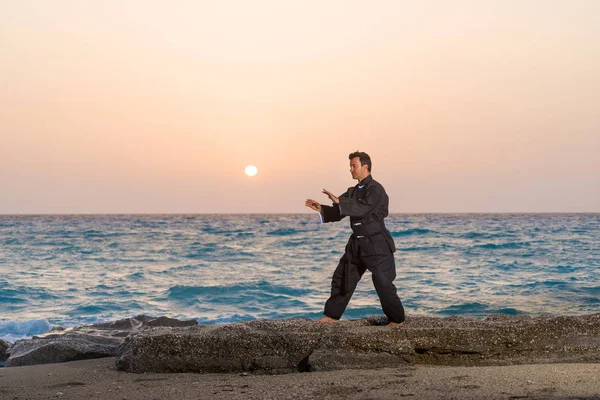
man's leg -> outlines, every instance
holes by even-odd
[[[391,323],[400,324],[405,320],[405,314],[403,306],[397,294],[397,290],[393,282],[396,276],[395,263],[393,253],[385,256],[379,256],[379,255],[363,257],[362,261],[372,273],[372,280],[380,300],[383,311]]]
[[[339,320],[344,312],[355,290],[357,285],[365,271],[365,268],[352,264],[351,264],[349,269],[351,274],[350,287],[346,288],[343,287],[345,265],[347,261],[345,254],[341,259],[332,277],[331,294],[325,305],[324,312],[325,316],[335,320]]]

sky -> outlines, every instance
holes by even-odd
[[[269,0],[238,1],[68,0],[0,0],[0,214],[161,213],[285,213],[312,212],[303,205],[306,197],[329,204],[322,188],[340,194],[355,184],[349,172],[348,154],[359,149],[371,154],[374,178],[383,184],[390,198],[390,212],[600,212],[600,0],[351,1],[291,1]],[[243,173],[246,165],[256,165],[259,174],[250,178]]]

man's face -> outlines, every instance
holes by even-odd
[[[360,159],[359,157],[355,157],[350,160],[350,170],[353,179],[361,180],[367,176],[368,174],[368,166],[366,165],[361,165]]]

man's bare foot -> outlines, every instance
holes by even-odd
[[[389,322],[388,327],[393,328],[400,328],[404,327],[404,322],[396,323],[398,322]]]
[[[337,322],[337,320],[332,318],[328,316],[323,316],[323,317],[315,322],[315,324],[333,324]]]

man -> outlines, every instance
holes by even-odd
[[[390,322],[389,327],[401,327],[405,318],[404,308],[398,296],[393,281],[396,276],[394,257],[395,247],[393,240],[384,223],[384,218],[388,216],[388,207],[389,199],[382,185],[371,177],[371,159],[367,153],[357,151],[349,155],[351,177],[358,180],[358,184],[338,197],[323,188],[323,192],[333,202],[332,206],[323,205],[311,199],[307,199],[305,205],[319,213],[323,223],[339,221],[346,216],[350,217],[350,226],[353,232],[345,248],[345,253],[341,258],[332,278],[331,294],[325,305],[324,316],[317,323],[331,324],[339,320],[348,304],[359,281],[367,268],[372,274],[372,279],[384,313]]]

